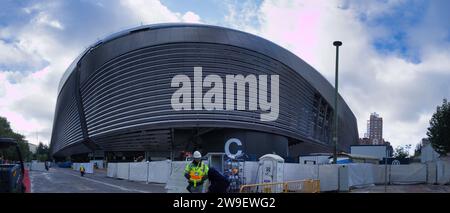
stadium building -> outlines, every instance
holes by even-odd
[[[54,157],[76,156],[89,154],[112,161],[129,161],[138,156],[144,156],[148,159],[182,159],[185,153],[201,150],[203,154],[214,152],[224,152],[226,141],[233,153],[240,151],[246,159],[255,159],[266,153],[274,153],[287,158],[314,152],[331,152],[333,148],[332,136],[334,88],[320,73],[292,53],[269,41],[251,34],[221,27],[195,24],[160,24],[139,27],[114,34],[87,48],[69,67],[60,82],[51,139],[51,150]],[[339,97],[338,113],[339,133],[339,150],[349,152],[350,145],[357,144],[358,136],[356,118],[343,99]],[[218,107],[213,110],[207,110],[204,101],[212,86],[218,85],[219,79],[224,82],[215,92],[223,92],[222,98],[217,94],[211,99]],[[276,103],[271,110],[279,110],[271,119],[260,119],[268,112],[262,103]],[[192,95],[176,96],[183,85]],[[244,81],[227,82],[229,76],[244,77]],[[176,76],[191,80],[190,85],[176,81]],[[185,107],[181,109],[175,104],[190,97],[192,102],[183,102]],[[201,77],[196,76],[195,70],[201,68]],[[236,91],[231,97],[227,94],[231,91]],[[265,102],[259,98],[267,96]],[[276,75],[279,81],[273,81]],[[197,105],[197,100],[204,104]],[[200,79],[201,83],[194,81]]]

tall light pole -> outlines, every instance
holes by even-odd
[[[334,110],[334,133],[333,137],[334,143],[334,148],[333,163],[336,164],[337,164],[337,155],[338,135],[338,70],[339,50],[339,46],[343,45],[341,41],[335,41],[334,40],[333,45],[336,46],[336,55],[335,74],[335,91]]]

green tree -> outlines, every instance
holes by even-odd
[[[35,153],[34,159],[38,160],[39,161],[46,161],[50,160],[50,154],[49,147],[40,142],[36,150],[36,155]]]
[[[6,118],[0,116],[0,137],[8,138],[12,138],[16,140],[17,141],[24,160],[25,161],[27,161],[31,160],[31,156],[32,156],[31,152],[29,151],[29,147],[27,141],[26,141],[24,136],[15,132],[11,129],[10,124],[7,120]],[[15,148],[8,148],[10,149],[0,150],[0,155],[4,157],[5,159],[14,160],[18,160],[18,157]]]
[[[416,147],[414,151],[414,156],[416,157],[420,155],[421,155],[421,150],[423,147],[423,145],[421,141],[420,143],[416,144]]]
[[[404,159],[409,157],[409,149],[411,148],[411,144],[410,144],[403,146],[399,146],[396,148],[395,149],[394,158]]]
[[[447,99],[443,99],[443,104],[440,106],[438,106],[436,111],[433,115],[430,121],[430,127],[428,127],[427,135],[433,147],[439,154],[446,155],[446,153],[450,152],[450,104]]]

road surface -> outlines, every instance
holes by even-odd
[[[144,182],[136,182],[106,177],[106,170],[96,170],[94,174],[87,174],[83,177],[80,176],[79,172],[64,168],[50,168],[49,172],[35,171],[30,171],[31,193],[153,193],[165,193],[164,184],[147,184]]]

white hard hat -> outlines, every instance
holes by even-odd
[[[195,151],[193,155],[194,159],[200,159],[202,156],[200,152],[199,151]]]

